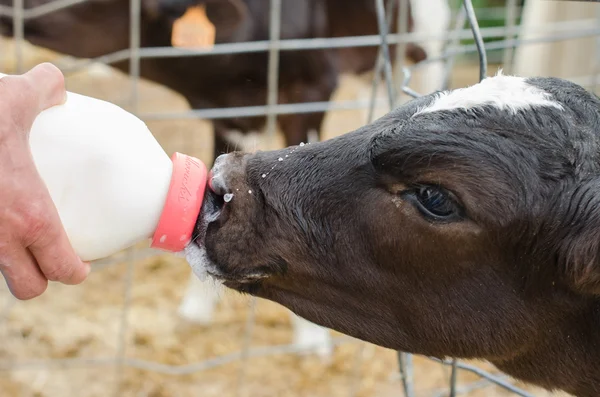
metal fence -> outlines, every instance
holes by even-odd
[[[131,101],[135,113],[144,120],[208,119],[266,115],[269,134],[275,134],[277,115],[305,112],[368,109],[368,121],[373,120],[375,107],[394,108],[402,96],[417,97],[422,94],[411,88],[411,77],[415,71],[432,62],[444,61],[446,77],[442,88],[448,88],[449,77],[458,57],[476,54],[479,67],[479,80],[487,75],[487,56],[492,50],[500,51],[505,68],[510,66],[515,48],[532,43],[553,42],[581,37],[600,36],[600,25],[590,28],[578,28],[578,23],[556,23],[554,33],[535,40],[524,40],[517,38],[521,28],[517,22],[521,8],[516,0],[508,0],[503,7],[479,9],[479,21],[484,17],[505,19],[504,26],[480,28],[472,0],[463,0],[453,15],[452,30],[446,34],[433,36],[406,32],[406,0],[375,0],[380,34],[371,36],[313,39],[280,40],[281,3],[288,0],[270,0],[270,37],[269,41],[219,44],[208,50],[186,50],[169,47],[159,48],[140,48],[140,20],[141,0],[130,0],[130,48],[91,60],[80,60],[62,69],[66,75],[84,68],[92,63],[110,63],[126,60],[130,62]],[[135,110],[139,98],[140,62],[141,58],[164,57],[188,57],[261,51],[269,52],[268,75],[268,99],[266,105],[238,108],[192,110],[183,112],[145,113]],[[95,269],[127,262],[122,291],[123,297],[115,355],[108,357],[70,357],[58,359],[0,359],[0,371],[39,370],[57,371],[70,368],[114,368],[116,375],[114,385],[107,385],[105,390],[114,387],[114,395],[121,396],[122,374],[126,368],[178,376],[182,376],[212,369],[236,362],[243,363],[233,382],[237,382],[238,395],[244,394],[244,372],[254,358],[296,353],[294,345],[252,346],[251,339],[254,323],[254,298],[249,305],[241,351],[183,365],[174,365],[128,357],[126,350],[126,335],[131,324],[130,314],[135,265],[140,260],[160,254],[149,249],[132,249],[94,264]],[[362,46],[379,47],[379,55],[371,87],[371,99],[367,101],[342,101],[278,105],[277,90],[279,70],[279,53],[290,50],[356,47]],[[463,395],[495,385],[520,396],[534,396],[529,392],[518,388],[505,376],[497,372],[490,373],[477,366],[454,360],[429,359],[448,369],[446,390],[431,391],[428,396],[452,396]],[[13,0],[13,7],[0,7],[0,15],[11,16],[14,21],[15,58],[18,72],[24,71],[22,45],[25,39],[24,22],[88,0],[57,0],[32,8],[24,9],[24,0]],[[429,40],[443,40],[447,43],[443,54],[416,65],[404,66],[403,51],[398,50],[396,73],[392,67],[388,45],[393,44],[420,43]],[[396,395],[417,396],[415,386],[421,380],[414,375],[413,355],[398,352],[399,387]],[[364,350],[358,348],[348,375],[348,396],[358,395],[357,376]],[[0,321],[5,322],[17,302],[5,291],[4,306],[0,308]],[[464,371],[477,375],[481,379],[468,383],[458,383],[459,374]],[[366,345],[347,337],[339,337],[333,340],[336,346],[350,343]],[[387,33],[393,17],[398,17],[400,29],[398,33]],[[399,1],[399,15],[386,13],[394,1]],[[380,86],[385,87],[387,97],[381,98],[376,94]],[[467,39],[474,39],[474,44],[460,43]],[[484,39],[496,39],[484,44]]]

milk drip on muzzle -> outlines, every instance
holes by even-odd
[[[168,156],[143,122],[134,115],[111,103],[69,92],[65,103],[45,110],[36,118],[31,129],[29,141],[35,165],[49,191],[73,248],[83,261],[90,261],[107,257],[146,239],[151,239],[151,247],[170,252],[181,252],[190,243],[205,192],[207,176],[206,166],[198,159],[179,153]]]

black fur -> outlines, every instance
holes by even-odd
[[[373,343],[418,354],[486,359],[516,378],[550,389],[560,389],[582,397],[600,396],[600,101],[577,85],[555,78],[535,78],[527,81],[552,95],[565,109],[538,106],[513,113],[486,105],[464,110],[457,109],[412,115],[433,100],[433,95],[416,99],[361,129],[321,143],[277,151],[230,155],[218,158],[219,176],[235,197],[223,210],[225,215],[209,226],[204,243],[208,254],[228,286],[281,303],[307,319]],[[439,221],[424,215],[414,187],[425,185],[442,189],[461,209],[451,221]],[[242,276],[258,268],[267,277],[248,286]],[[285,267],[271,268],[274,256],[287,263]]]

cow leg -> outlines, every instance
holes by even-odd
[[[330,359],[333,353],[333,345],[331,335],[328,329],[317,325],[290,312],[292,325],[294,330],[293,345],[302,350],[301,353],[315,353],[325,360]]]
[[[306,75],[300,80],[281,81],[280,103],[294,104],[330,101],[334,92],[337,88],[339,75],[336,63],[335,53],[330,51],[311,51],[309,56],[303,54],[300,58],[291,57],[287,59],[287,63],[303,65]],[[321,140],[321,128],[326,112],[321,112],[284,115],[279,117],[279,123],[285,138],[286,147],[317,140]]]
[[[219,299],[219,288],[213,283],[209,281],[201,281],[192,273],[189,278],[188,286],[185,294],[180,304],[178,311],[179,316],[184,319],[193,323],[204,325],[208,325],[213,321],[214,315],[214,311]]]
[[[213,157],[212,161],[213,163],[216,158],[222,154],[227,153],[231,151],[231,145],[228,141],[226,137],[226,129],[215,123],[213,123],[214,137]]]
[[[444,34],[449,31],[450,25],[451,9],[448,0],[410,0],[414,26],[412,31],[417,34],[424,34],[429,35]],[[444,61],[439,61],[427,64],[415,72],[412,79],[411,88],[422,94],[428,94],[441,89],[443,84],[445,65]],[[422,43],[423,48],[427,54],[428,58],[437,58],[443,54],[445,42],[442,40],[433,40]]]
[[[317,140],[321,140],[321,129],[325,116],[325,112],[310,113],[295,114],[280,116],[280,125],[285,137],[285,142],[286,146],[292,146],[310,142]],[[332,95],[335,88],[333,85],[324,87],[323,84],[315,87],[302,87],[301,95],[294,94],[290,95],[292,103],[323,102],[330,101]]]
[[[306,143],[321,139],[321,127],[326,113],[314,113],[312,114],[303,114],[282,116],[280,121],[281,127],[285,136],[285,142],[286,146],[294,146],[302,143]]]

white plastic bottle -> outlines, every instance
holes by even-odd
[[[35,164],[50,193],[74,250],[84,262],[104,258],[144,240],[152,238],[152,247],[172,252],[182,251],[190,241],[195,223],[198,218],[206,186],[207,172],[206,166],[196,158],[176,153],[170,159],[143,122],[134,115],[111,103],[69,92],[65,103],[45,110],[34,121],[30,135],[30,144]]]

